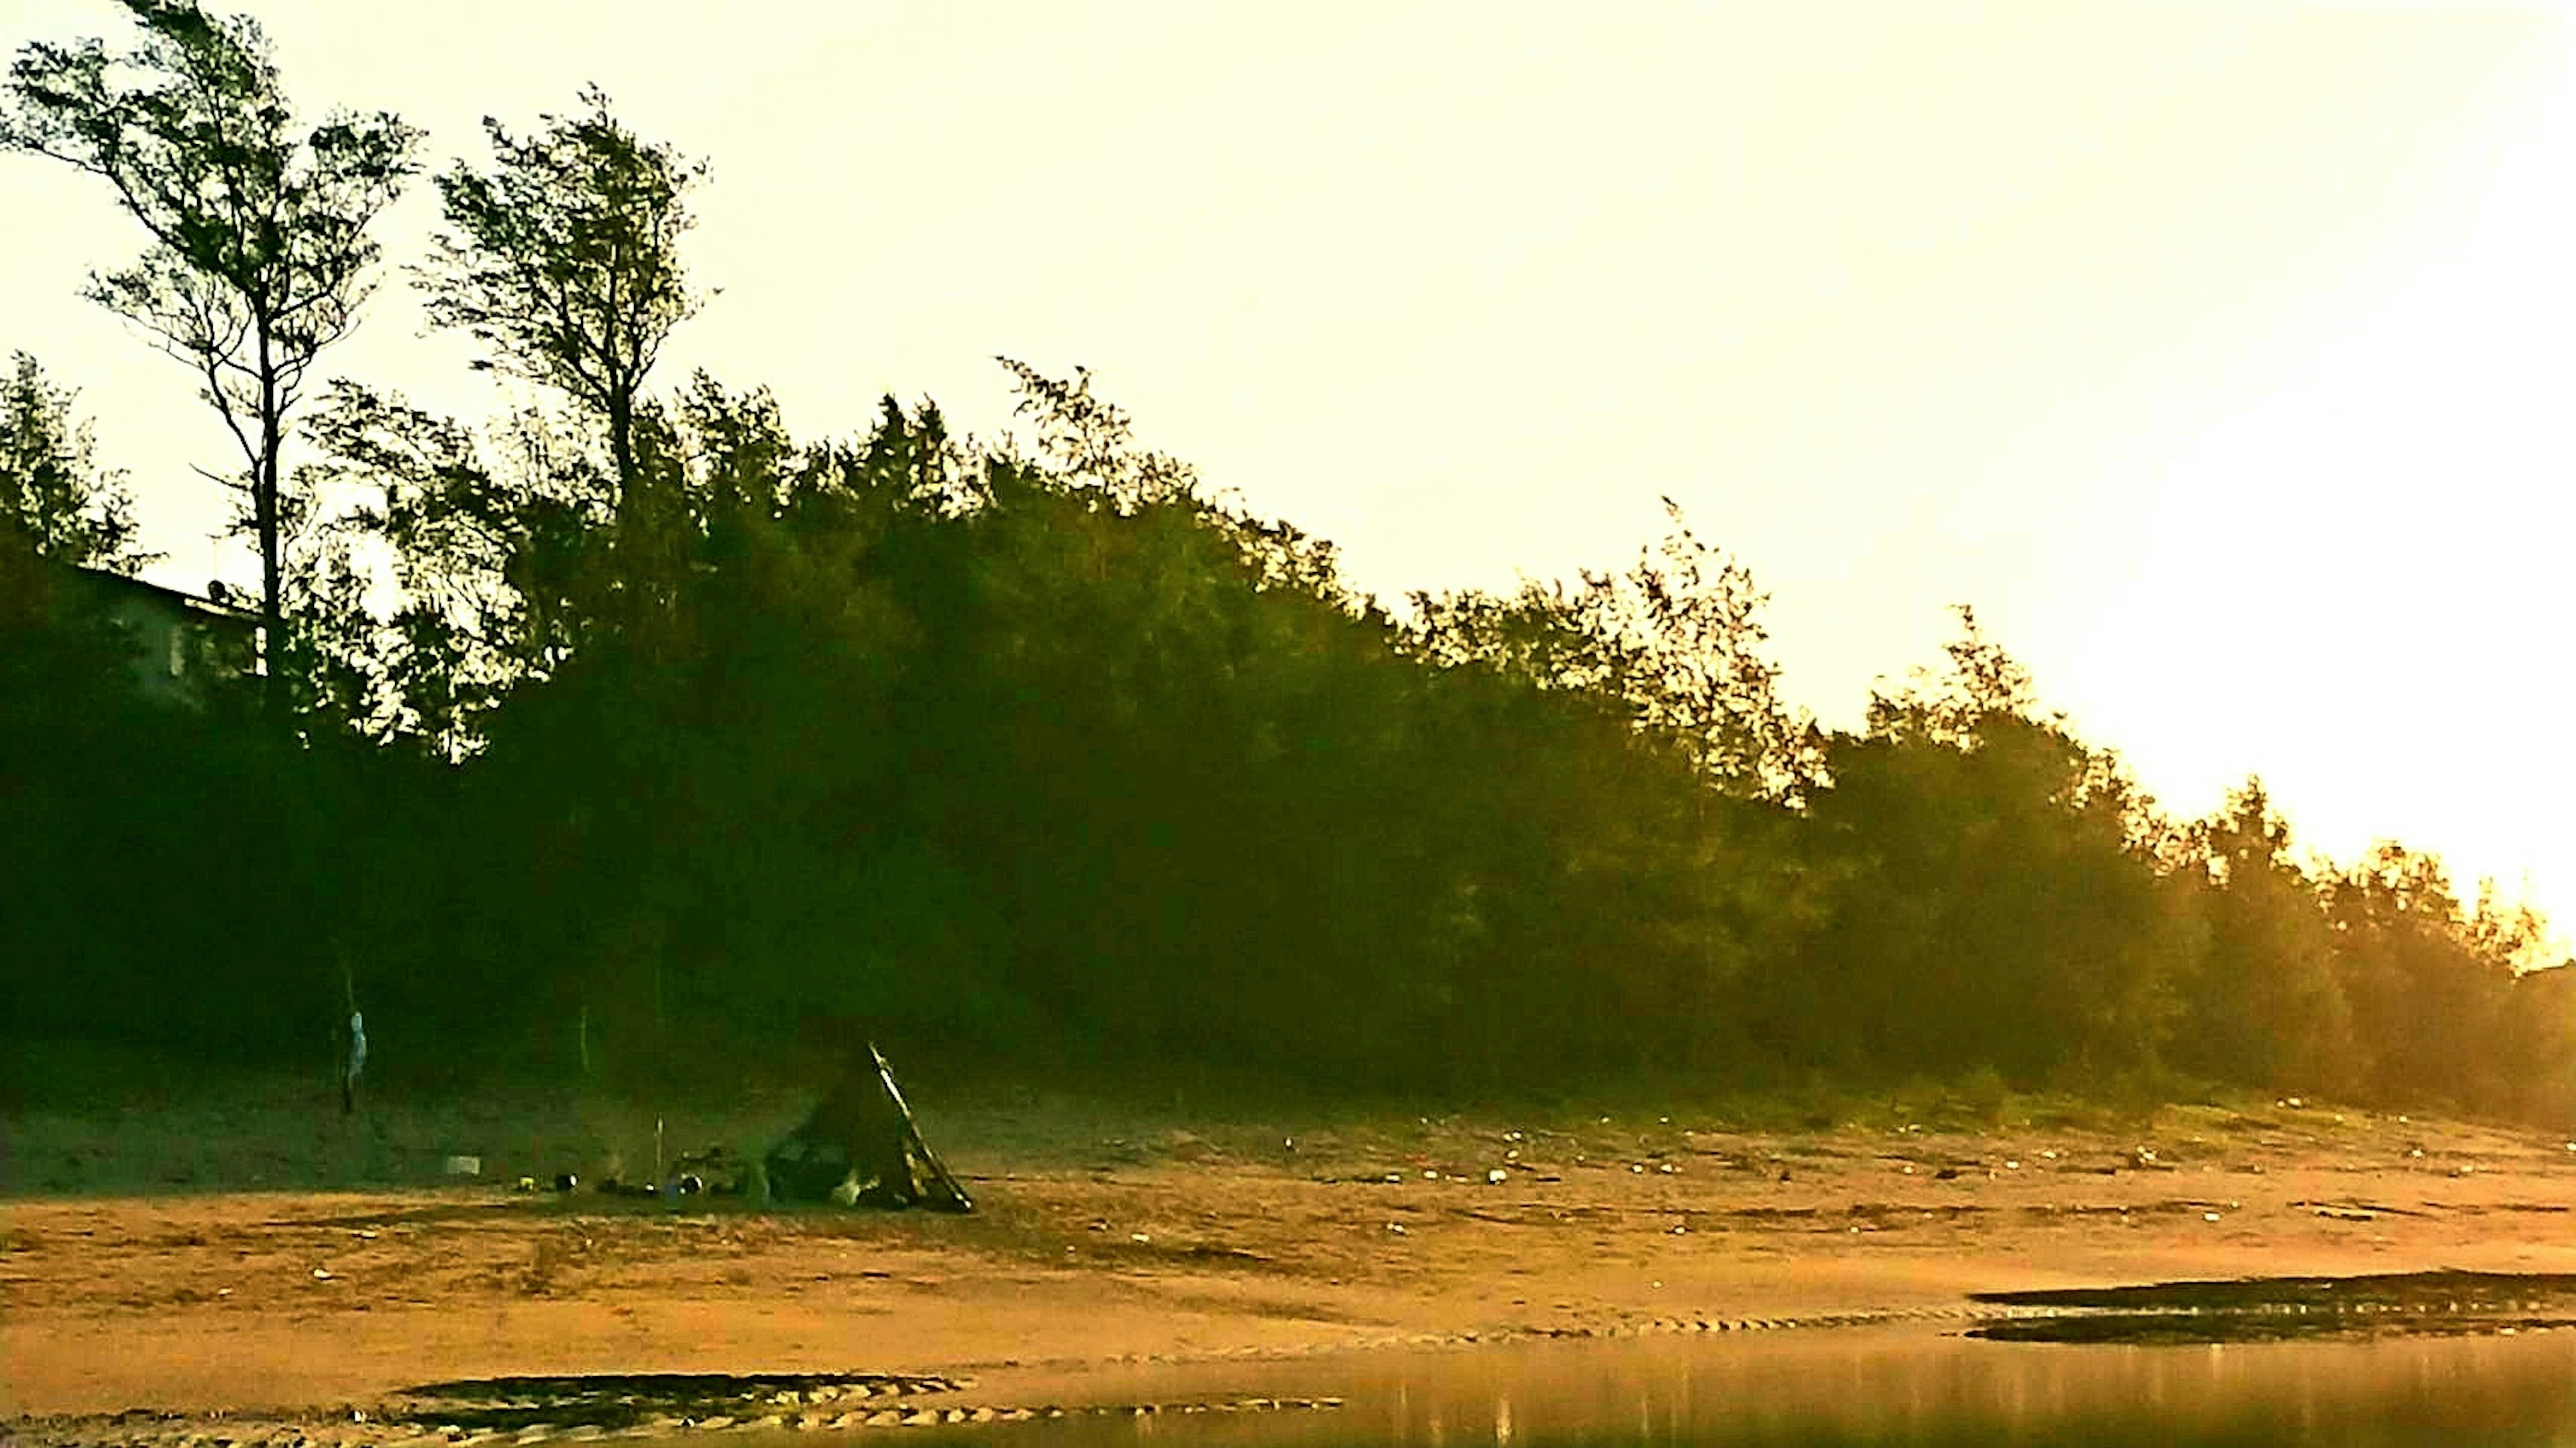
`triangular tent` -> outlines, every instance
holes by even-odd
[[[918,1205],[942,1211],[970,1212],[973,1201],[924,1140],[883,1055],[870,1042],[865,1057],[857,1060],[802,1125],[773,1147],[763,1161],[772,1197],[783,1201],[833,1201],[836,1188],[847,1188],[840,1200],[896,1208]]]

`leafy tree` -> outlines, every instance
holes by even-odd
[[[2463,1105],[2501,1103],[2516,1096],[2516,1073],[2541,1064],[2516,1060],[2499,1048],[2513,1037],[2516,971],[2536,954],[2545,926],[2533,912],[2505,907],[2488,888],[2474,911],[2463,907],[2438,856],[2382,840],[2327,884],[2324,907],[2334,936],[2338,975],[2368,1051],[2366,1087],[2384,1100],[2437,1093]]]
[[[1548,688],[1584,692],[1622,703],[1639,728],[1681,747],[1716,788],[1739,797],[1796,800],[1814,788],[1819,743],[1811,725],[1794,720],[1777,693],[1778,667],[1765,656],[1768,637],[1758,617],[1767,599],[1741,563],[1695,536],[1675,502],[1666,498],[1669,532],[1623,573],[1581,571],[1578,585],[1528,583],[1511,599],[1475,593],[1414,597],[1418,649],[1439,664],[1481,661]]]
[[[57,564],[131,575],[158,557],[140,549],[132,496],[121,472],[101,469],[95,461],[91,425],[73,420],[73,392],[50,385],[35,358],[21,351],[13,355],[11,372],[0,383],[0,533],[11,541],[2,545]]]
[[[670,331],[698,309],[679,260],[678,243],[693,223],[685,196],[706,169],[665,146],[643,142],[610,113],[604,92],[585,88],[577,115],[541,117],[537,133],[516,138],[495,118],[484,120],[493,155],[488,171],[460,162],[436,179],[449,232],[434,238],[435,261],[420,272],[431,318],[438,325],[463,328],[491,351],[476,365],[513,373],[560,391],[604,423],[615,476],[623,489],[638,482],[637,419],[643,385]]]
[[[315,692],[346,699],[342,712],[360,734],[407,735],[445,759],[461,758],[479,746],[479,722],[520,682],[545,675],[570,643],[566,600],[575,560],[596,547],[606,525],[609,489],[576,440],[570,443],[542,416],[523,412],[480,432],[346,380],[336,380],[307,426],[320,454],[310,484],[356,500],[331,526],[326,560],[340,564],[308,580],[340,627],[316,631]],[[368,543],[390,564],[393,606],[389,617],[350,607],[344,560]]]
[[[1825,1016],[1827,1049],[1839,1046],[1881,1070],[1999,1068],[2009,1079],[2040,1080],[2064,1071],[2143,1070],[2158,1065],[2174,1012],[2171,964],[2197,955],[2199,927],[2187,900],[2162,873],[2138,816],[2150,810],[2113,756],[2077,740],[2063,720],[2039,717],[2027,672],[1979,631],[1972,612],[1961,609],[1962,635],[1946,647],[1951,666],[1941,674],[1918,673],[1909,688],[1873,697],[1866,733],[1832,740],[1825,767],[1832,782],[1812,810],[1838,863],[1831,921],[1820,935],[1810,975],[1833,982],[1830,996],[1809,992],[1794,1015]],[[1830,1034],[1835,1014],[1850,1023],[1839,1043]]]
[[[131,502],[120,475],[97,467],[88,425],[73,420],[71,392],[49,385],[34,358],[20,352],[0,387],[0,756],[19,766],[40,755],[54,734],[76,729],[115,709],[130,682],[131,646],[111,618],[65,587],[71,568],[88,567],[129,575],[150,558],[136,547]],[[0,766],[0,797],[21,798],[10,769]]]
[[[226,484],[242,491],[261,560],[263,621],[272,649],[285,637],[285,541],[290,523],[281,462],[288,422],[316,356],[349,331],[373,285],[367,275],[379,252],[366,230],[411,175],[418,132],[390,114],[331,116],[308,132],[297,130],[264,34],[253,19],[212,15],[194,0],[121,0],[139,31],[130,50],[112,55],[101,40],[26,45],[11,68],[0,145],[51,157],[105,180],[150,240],[133,266],[91,278],[86,295],[139,326],[167,353],[191,366],[243,455],[246,470]]]
[[[1119,512],[1130,513],[1152,504],[1193,497],[1199,484],[1194,469],[1174,458],[1136,447],[1126,411],[1094,395],[1088,369],[1077,367],[1073,379],[1052,378],[1021,360],[998,357],[1020,395],[1013,416],[1030,418],[1038,424],[1037,451],[1032,460],[1005,454],[1024,471],[1041,472],[1056,485],[1078,492],[1095,492]]]
[[[2185,1021],[2174,1037],[2174,1064],[2208,1078],[2241,1082],[2266,1090],[2348,1094],[2362,1084],[2363,1048],[2336,970],[2336,941],[2322,906],[2319,882],[2291,854],[2291,830],[2259,778],[2231,792],[2220,812],[2194,829],[2209,938],[2206,953],[2180,973]]]

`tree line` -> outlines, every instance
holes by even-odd
[[[9,74],[0,143],[95,173],[144,230],[143,257],[89,289],[193,370],[240,445],[241,529],[260,555],[263,668],[182,711],[129,688],[123,644],[68,577],[142,567],[130,491],[97,458],[72,396],[22,353],[0,395],[0,777],[6,1018],[30,1035],[101,1035],[229,1056],[310,1051],[354,982],[391,1068],[667,1071],[683,1057],[786,1065],[811,1038],[870,1027],[1003,1063],[1116,1073],[1209,1067],[1316,1085],[1485,1092],[1650,1077],[1878,1082],[1989,1071],[2022,1085],[2215,1082],[2538,1116],[2576,1108],[2576,973],[2538,971],[2543,922],[2488,890],[2463,901],[2435,857],[2389,843],[2346,865],[2300,851],[2258,780],[2205,820],[2170,818],[2107,750],[2079,738],[1965,608],[1943,663],[1880,689],[1861,728],[1824,730],[1780,699],[1752,574],[1672,512],[1668,532],[1625,566],[1505,592],[1418,593],[1392,609],[1344,584],[1331,545],[1205,488],[1090,385],[1006,360],[1020,402],[1013,435],[980,441],[893,397],[853,436],[794,438],[765,390],[654,379],[663,343],[701,305],[681,255],[704,165],[630,131],[598,90],[434,177],[445,225],[411,273],[431,316],[540,400],[477,424],[312,369],[356,320],[381,258],[367,228],[415,174],[419,133],[387,114],[297,126],[259,28],[184,0],[129,0],[134,42],[25,46]]]

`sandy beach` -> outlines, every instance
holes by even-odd
[[[2237,1276],[2427,1270],[2576,1272],[2576,1148],[2555,1136],[2302,1106],[2167,1109],[2137,1129],[1851,1127],[1795,1134],[1705,1130],[1660,1117],[1540,1127],[1458,1117],[1311,1132],[1242,1124],[1057,1141],[964,1123],[947,1151],[980,1199],[972,1217],[812,1209],[755,1214],[718,1198],[680,1205],[514,1189],[515,1179],[419,1189],[71,1193],[14,1197],[0,1239],[0,1413],[101,1415],[129,1409],[325,1416],[427,1382],[508,1374],[624,1372],[915,1372],[1032,1382],[1120,1364],[1317,1353],[1436,1341],[1957,1312],[1970,1291]]]

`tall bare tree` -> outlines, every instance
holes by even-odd
[[[291,413],[317,354],[348,333],[373,285],[368,274],[380,251],[366,230],[412,175],[419,132],[391,114],[333,114],[309,131],[298,131],[264,32],[249,17],[211,15],[195,0],[120,0],[137,27],[131,48],[113,55],[101,39],[24,46],[11,68],[0,118],[0,147],[52,157],[107,181],[150,241],[134,265],[91,277],[85,294],[139,326],[161,349],[191,366],[245,458],[239,477],[210,476],[244,494],[246,529],[256,537],[262,569],[262,619],[272,654],[284,638],[281,549],[295,508],[281,493],[281,454]]]
[[[465,329],[491,351],[477,366],[518,375],[562,392],[603,422],[620,488],[630,489],[637,476],[636,419],[642,387],[670,331],[700,305],[685,278],[677,244],[693,224],[685,196],[706,169],[667,146],[644,142],[611,114],[607,95],[589,86],[576,115],[542,116],[535,134],[515,138],[497,119],[484,119],[493,157],[487,171],[460,162],[436,178],[450,232],[435,237],[433,262],[419,271],[434,323]]]

